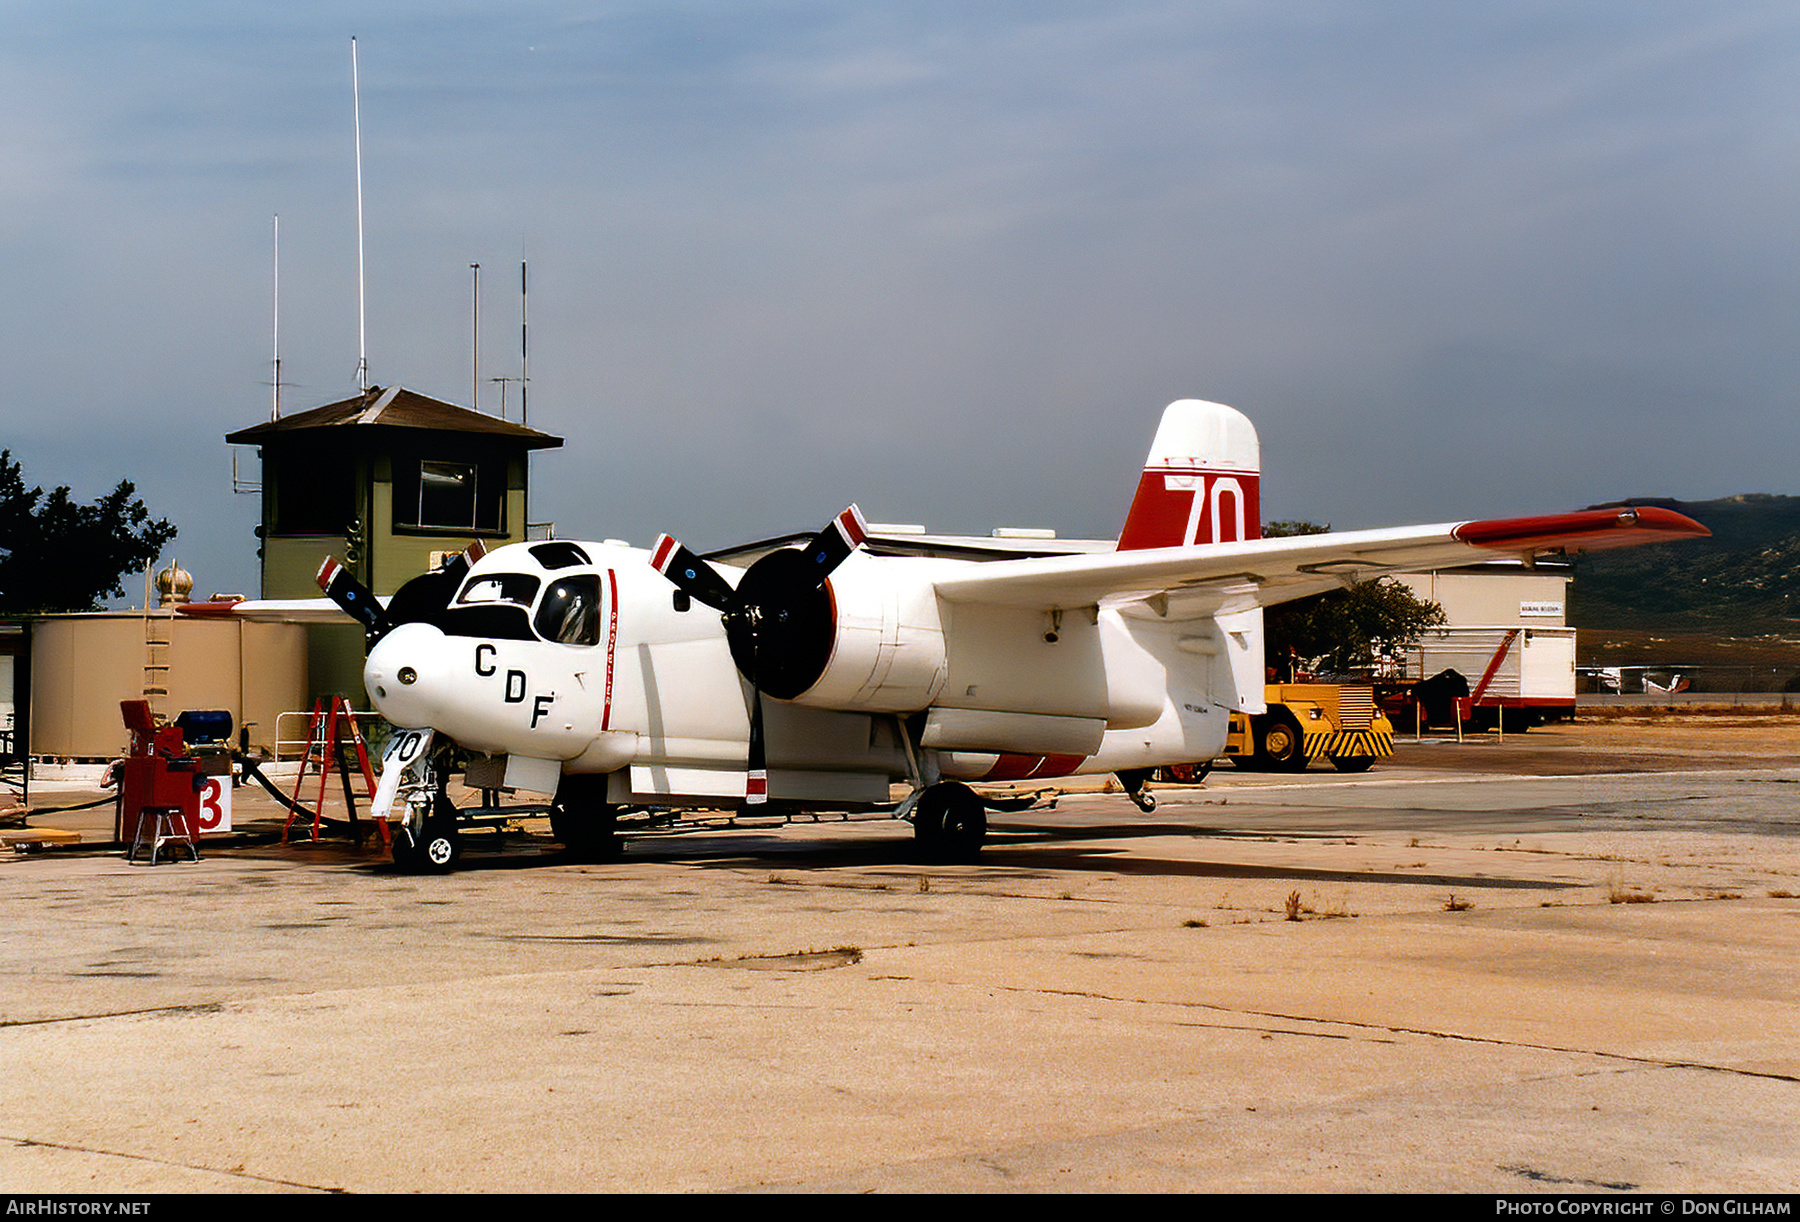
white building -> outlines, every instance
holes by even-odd
[[[1474,720],[1522,725],[1569,716],[1575,708],[1576,672],[1575,630],[1566,625],[1567,589],[1571,574],[1566,566],[1541,562],[1530,568],[1520,562],[1497,562],[1397,577],[1420,598],[1440,604],[1447,618],[1445,630],[1431,632],[1410,650],[1402,666],[1406,679],[1426,680],[1450,668],[1467,679]]]

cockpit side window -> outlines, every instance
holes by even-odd
[[[596,574],[583,574],[560,578],[551,584],[545,594],[534,620],[536,631],[544,640],[571,645],[594,645],[599,643],[600,580]]]
[[[470,577],[456,600],[459,605],[511,604],[528,607],[541,584],[538,578],[527,574],[505,573],[493,573]]]

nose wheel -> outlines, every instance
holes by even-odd
[[[392,838],[392,854],[396,866],[408,873],[448,873],[454,868],[461,855],[461,838],[454,810],[445,803],[448,812],[435,811],[424,820],[422,827],[415,829],[410,820],[395,829]]]

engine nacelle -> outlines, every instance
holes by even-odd
[[[831,602],[831,638],[829,655],[813,684],[789,698],[802,705],[877,713],[912,713],[931,705],[942,689],[947,669],[944,633],[930,571],[915,558],[902,567],[880,557],[859,553],[848,558],[828,579],[825,591]]]

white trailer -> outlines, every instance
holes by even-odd
[[[1576,675],[1575,628],[1526,626],[1459,626],[1429,633],[1408,653],[1407,678],[1422,681],[1451,668],[1467,678],[1470,691],[1463,708],[1464,720],[1520,728],[1573,715],[1575,707]]]

